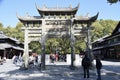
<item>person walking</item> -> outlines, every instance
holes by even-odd
[[[96,57],[96,63],[97,75],[98,75],[97,80],[101,80],[101,72],[102,64],[99,57]]]
[[[90,60],[86,54],[85,55],[82,60],[82,65],[84,73],[84,78],[89,78],[90,77],[89,74]]]

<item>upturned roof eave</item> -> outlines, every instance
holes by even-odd
[[[37,19],[32,17],[33,18],[29,17],[24,17],[18,16],[18,19],[23,22],[26,21],[42,21],[41,18]]]
[[[95,22],[97,19],[99,14],[98,12],[95,16],[91,17],[87,17],[75,18],[74,21],[79,23],[80,22]]]
[[[23,22],[28,21],[41,21],[41,19],[24,19],[20,18],[19,20]]]
[[[117,31],[120,27],[120,20],[117,25],[114,30],[113,29],[112,35],[117,34],[119,34],[120,32],[117,32]]]

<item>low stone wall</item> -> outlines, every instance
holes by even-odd
[[[75,54],[75,59],[74,64],[77,65],[81,65],[81,62],[82,58],[78,55],[80,54]],[[71,54],[67,54],[66,57],[66,61],[67,59],[66,64],[70,65],[71,63]],[[49,56],[50,55],[46,54],[46,64],[49,64],[50,62]]]
[[[74,64],[77,65],[81,65],[81,60],[82,58],[78,55],[80,54],[75,54],[75,59]],[[71,54],[67,54],[67,64],[69,64],[70,66],[71,62]]]

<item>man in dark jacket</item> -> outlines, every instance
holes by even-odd
[[[99,57],[96,57],[96,65],[97,73],[98,77],[97,80],[101,80],[101,72],[102,64]]]
[[[82,60],[82,65],[84,72],[84,78],[89,78],[89,70],[90,64],[90,60],[87,56],[86,54]]]

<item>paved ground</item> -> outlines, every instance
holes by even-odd
[[[69,67],[68,63],[64,62],[56,62],[53,64],[48,62],[46,68],[46,70],[43,70],[41,71],[36,68],[25,70],[20,70],[18,66],[14,65],[11,60],[7,60],[7,62],[2,65],[0,65],[0,80],[84,80],[83,77],[83,71],[81,66],[76,64],[77,66],[78,67],[74,70],[70,70]],[[114,67],[113,62],[103,61],[103,66],[104,64],[102,71],[102,80],[120,80],[120,65],[119,63],[118,65],[119,61]],[[95,70],[90,70],[90,79],[88,80],[96,80],[97,77],[96,72]],[[107,66],[107,64],[111,65],[112,66]]]

